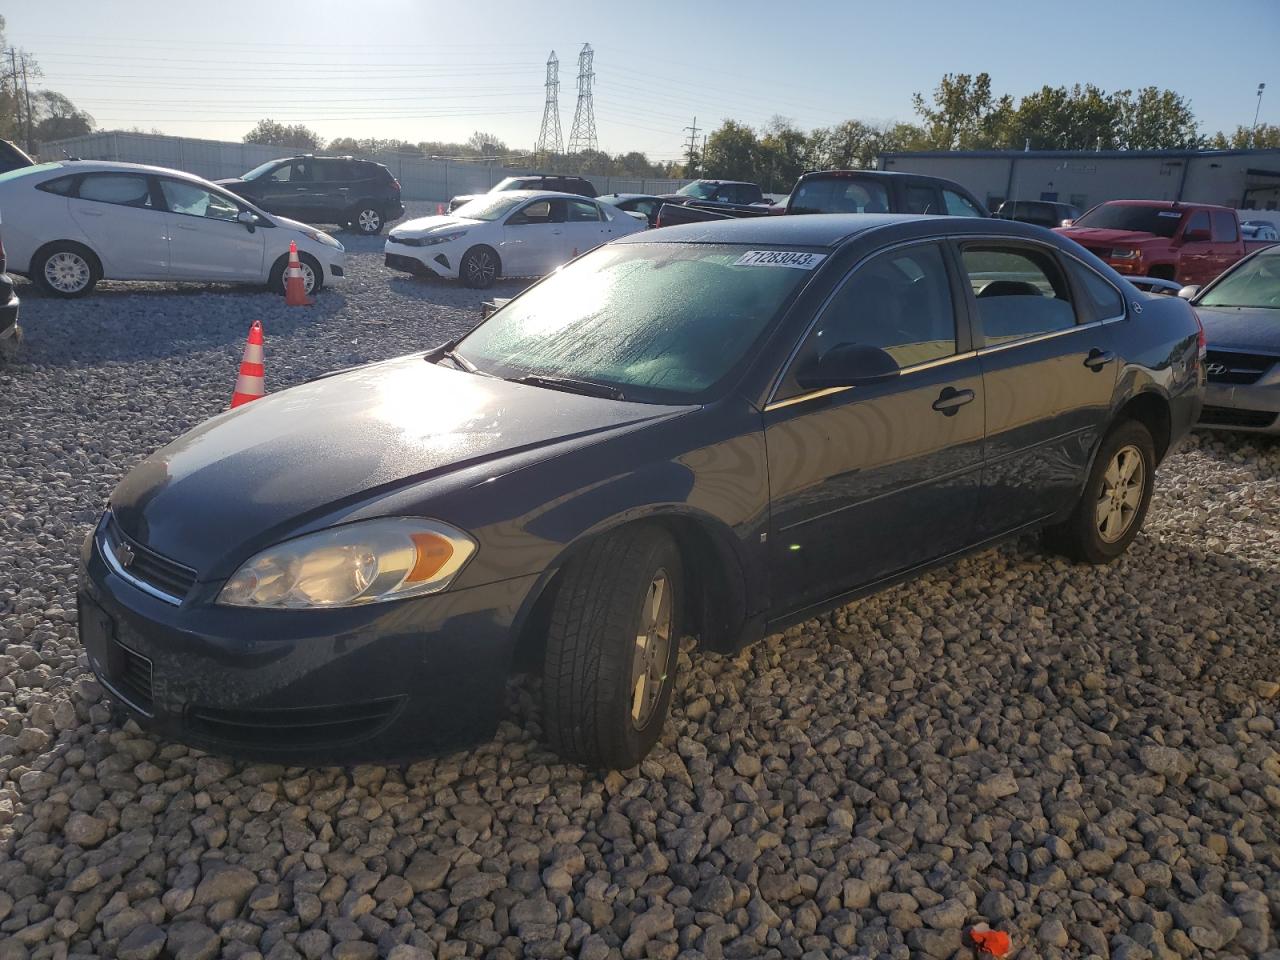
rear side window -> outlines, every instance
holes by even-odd
[[[599,211],[595,205],[586,201],[573,199],[567,201],[567,222],[598,222],[600,218]]]
[[[58,178],[36,185],[36,189],[62,196],[68,196],[72,194],[76,178],[77,177],[73,175]]]
[[[791,214],[814,213],[886,213],[890,211],[888,192],[883,184],[869,178],[831,178],[815,178],[801,183],[793,193],[788,210]]]
[[[962,247],[963,267],[976,299],[978,317],[984,346],[993,346],[1070,328],[1077,322],[1065,277],[1055,259],[1047,252],[1026,247],[973,244]]]
[[[1212,241],[1217,242],[1234,242],[1238,239],[1237,224],[1236,218],[1230,211],[1213,211],[1211,216],[1212,230]]]
[[[1069,258],[1064,258],[1068,270],[1072,275],[1077,287],[1084,299],[1080,304],[1081,322],[1107,320],[1125,316],[1125,305],[1120,292],[1109,282],[1093,270],[1082,264]]]
[[[149,183],[147,177],[133,174],[110,174],[89,174],[84,176],[79,185],[78,193],[79,199],[120,205],[147,208],[152,206]]]
[[[966,198],[952,190],[943,189],[943,196],[946,214],[951,216],[982,217],[982,212],[978,210],[977,206]]]
[[[942,212],[939,208],[936,192],[932,187],[922,186],[907,186],[905,192],[906,212],[914,214],[938,214]]]
[[[316,179],[323,182],[349,182],[356,179],[354,168],[354,164],[348,161],[330,160],[326,161],[319,161],[314,164]]]

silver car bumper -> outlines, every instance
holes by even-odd
[[[1280,364],[1256,383],[1247,385],[1233,385],[1208,382],[1204,403],[1198,426],[1207,428],[1280,435]]]

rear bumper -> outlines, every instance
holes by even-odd
[[[1249,385],[1237,385],[1208,383],[1204,405],[1197,426],[1206,428],[1280,435],[1280,366],[1261,382]],[[1265,382],[1274,378],[1276,383]]]
[[[143,726],[165,737],[226,755],[272,761],[320,764],[399,761],[452,750],[490,737],[498,721],[516,633],[537,576],[527,576],[467,590],[399,602],[333,610],[242,610],[188,598],[176,606],[141,590],[105,563],[95,530],[82,546],[79,603],[80,636],[93,670],[115,702]]]
[[[402,217],[405,212],[405,205],[400,201],[396,200],[387,204],[384,209],[384,220],[388,222],[394,221]]]

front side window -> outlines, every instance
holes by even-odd
[[[890,208],[888,192],[883,184],[869,178],[855,178],[819,177],[802,182],[794,192],[788,212],[794,214],[817,213],[887,213]]]
[[[595,205],[581,200],[567,200],[567,207],[568,213],[567,218],[568,222],[599,222],[600,214]]]
[[[83,177],[79,186],[78,195],[80,199],[149,209],[152,205],[149,183],[147,177],[133,174],[111,174],[89,174]]]
[[[962,248],[962,263],[975,297],[984,345],[991,346],[1070,328],[1077,323],[1065,277],[1053,256],[1046,251],[1024,247],[971,244]]]
[[[943,189],[943,196],[946,213],[951,216],[982,217],[983,213],[979,211],[976,205],[963,196],[949,189]]]
[[[1236,218],[1229,210],[1212,211],[1211,222],[1212,242],[1220,242],[1233,243],[1238,239],[1237,222]]]
[[[1192,214],[1187,223],[1184,236],[1189,238],[1191,234],[1196,233],[1207,235],[1211,235],[1211,228],[1209,215],[1207,211],[1200,210]]]
[[[239,213],[239,206],[223,195],[209,191],[197,185],[173,180],[161,179],[161,187],[168,209],[174,213],[217,220],[235,221]]]
[[[273,182],[280,183],[290,182],[292,177],[293,167],[293,163],[286,163],[275,169],[268,175],[268,179]]]
[[[797,366],[822,357],[834,347],[852,344],[882,348],[903,368],[953,355],[957,352],[955,317],[947,271],[940,246],[930,243],[882,253],[858,267],[827,307],[798,358]]]
[[[564,222],[564,209],[562,203],[548,199],[539,199],[528,203],[514,214],[507,222],[508,226],[527,225],[537,225]]]
[[[652,402],[685,402],[715,387],[745,359],[816,270],[777,265],[784,252],[817,266],[824,251],[755,251],[735,244],[629,243],[602,246],[551,275],[497,311],[457,345],[455,353],[484,372],[513,380],[526,375],[569,378],[617,387],[629,399]]]

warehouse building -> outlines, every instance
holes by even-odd
[[[1059,201],[1084,210],[1100,202],[1116,199],[1156,199],[1219,204],[1236,208],[1275,211],[1280,205],[1280,149],[1243,150],[1071,151],[932,151],[887,153],[879,158],[879,169],[939,176],[956,181],[986,201],[992,211],[1005,199]]]

